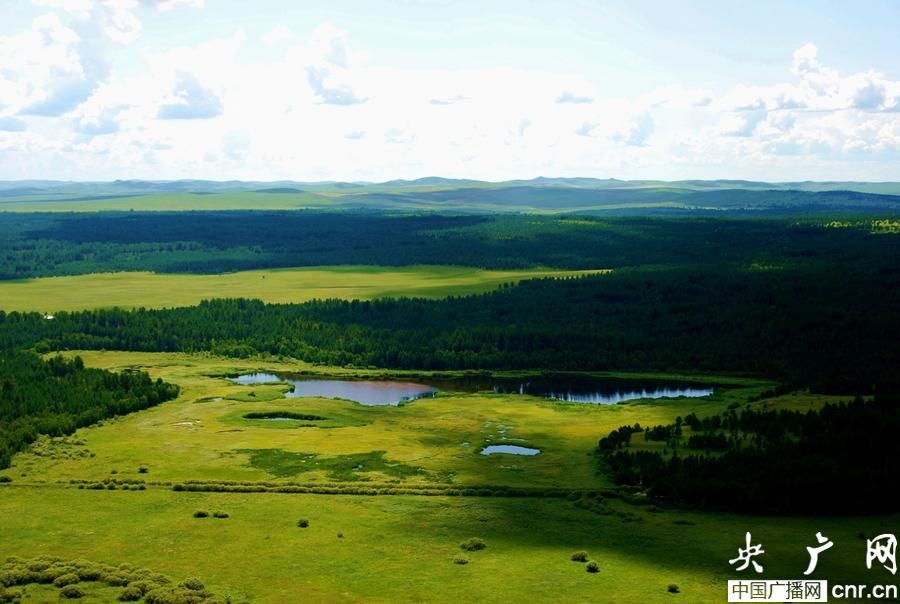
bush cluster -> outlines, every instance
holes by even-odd
[[[595,560],[591,560],[587,562],[585,568],[588,573],[597,573],[600,571],[600,567],[599,563]]]
[[[603,501],[598,491],[558,488],[534,488],[498,486],[464,487],[442,484],[426,484],[368,483],[364,485],[345,483],[314,483],[251,481],[240,482],[236,481],[208,482],[203,481],[187,481],[173,484],[171,490],[181,492],[214,492],[259,493],[265,492],[305,494],[352,495],[379,496],[384,495],[459,496],[475,496],[568,498],[573,500],[590,499],[594,501]]]
[[[571,560],[578,562],[586,562],[589,560],[589,556],[588,552],[582,550],[575,552],[571,555]]]
[[[88,582],[97,582],[110,586],[124,587],[117,599],[123,602],[140,601],[143,597],[148,604],[227,604],[227,599],[207,591],[200,579],[190,578],[176,586],[168,577],[130,564],[108,565],[81,560],[67,561],[60,558],[46,556],[33,559],[8,558],[6,562],[0,569],[0,603],[19,602],[21,595],[6,588],[34,584],[52,584],[60,588],[60,597],[66,599],[78,599],[90,594]]]
[[[60,590],[60,597],[66,599],[78,599],[83,598],[84,594],[83,590],[76,585],[68,585],[64,587]]]
[[[460,544],[461,549],[468,551],[479,551],[484,549],[487,547],[485,542],[481,539],[476,537],[472,537],[464,541]]]

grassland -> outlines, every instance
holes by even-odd
[[[601,490],[608,485],[591,453],[598,437],[625,423],[670,423],[677,415],[717,413],[729,405],[743,405],[772,385],[764,380],[717,378],[727,386],[710,398],[644,401],[612,406],[553,403],[530,396],[446,393],[397,407],[365,407],[346,401],[311,398],[282,399],[286,384],[238,386],[223,376],[258,370],[374,376],[379,374],[281,362],[156,353],[82,352],[86,365],[113,369],[142,368],[183,388],[178,400],[82,430],[67,439],[43,440],[14,459],[14,466],[0,473],[13,481],[0,486],[0,514],[4,518],[0,557],[49,555],[139,565],[177,578],[197,576],[214,592],[257,602],[536,601],[723,602],[727,578],[740,578],[728,565],[747,530],[766,547],[766,578],[799,578],[808,561],[805,548],[820,530],[837,544],[820,562],[817,574],[833,581],[876,582],[875,571],[865,571],[865,535],[871,536],[896,526],[897,517],[845,518],[770,518],[667,510],[607,496],[602,502],[582,498],[382,495],[372,496],[269,493],[203,493],[172,490],[172,485],[190,480],[261,482],[296,481],[313,485],[478,485]],[[480,456],[481,445],[499,442],[527,443],[543,449],[536,457]],[[243,418],[247,412],[287,411],[327,418],[328,422],[265,422]],[[788,396],[751,403],[771,407],[810,408],[830,399],[811,395]],[[146,481],[146,490],[80,490],[73,481]],[[469,565],[453,564],[460,542],[473,535],[484,539],[488,548],[468,555]],[[584,548],[601,564],[601,573],[591,576],[568,555]],[[34,587],[32,601],[57,601],[54,589]],[[196,510],[225,511],[228,519],[194,519]],[[85,601],[105,601],[110,592],[103,587]],[[309,518],[309,528],[297,528],[298,518]],[[667,593],[668,583],[678,584],[680,594]]]
[[[0,281],[0,310],[41,311],[79,310],[114,307],[129,308],[156,308],[194,305],[206,298],[254,298],[273,303],[301,302],[313,299],[368,299],[403,296],[433,298],[480,293],[496,288],[501,284],[537,277],[585,274],[598,271],[562,271],[549,269],[509,270],[484,270],[466,267],[441,266],[382,267],[378,266],[336,266],[324,267],[258,270],[212,275],[161,274],[146,272],[115,272],[9,281]]]

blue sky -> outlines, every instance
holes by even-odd
[[[0,6],[0,179],[212,178],[216,179],[379,180],[436,175],[496,180],[561,175],[631,178],[744,178],[774,180],[900,180],[900,38],[893,29],[900,20],[899,2],[516,2],[420,0],[350,2],[198,0],[5,0]]]

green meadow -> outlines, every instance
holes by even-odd
[[[379,266],[333,266],[322,267],[258,270],[208,275],[168,274],[145,272],[92,273],[83,275],[41,278],[0,282],[0,310],[41,311],[79,310],[114,307],[127,308],[156,308],[194,305],[205,299],[220,298],[255,298],[271,303],[292,303],[318,299],[368,299],[403,296],[433,298],[480,293],[492,290],[505,283],[516,283],[524,279],[551,276],[569,276],[594,273],[601,271],[565,271],[549,269],[485,270],[470,267],[438,266],[385,267]]]
[[[288,384],[238,385],[226,377],[256,371],[293,372],[336,377],[383,377],[380,371],[349,370],[272,360],[234,360],[205,355],[87,351],[79,353],[86,365],[114,370],[141,369],[182,387],[177,400],[83,429],[65,438],[42,437],[1,473],[12,481],[0,484],[0,513],[3,523],[0,558],[47,555],[142,567],[175,578],[198,577],[210,591],[239,601],[268,602],[526,601],[723,602],[728,578],[741,578],[728,564],[749,529],[765,547],[766,578],[799,578],[808,561],[805,548],[820,530],[837,544],[818,568],[831,581],[876,582],[876,571],[865,571],[865,539],[896,524],[897,517],[839,518],[764,517],[661,509],[636,497],[613,493],[592,452],[598,438],[622,424],[660,425],[692,412],[702,416],[740,405],[809,409],[836,398],[801,394],[755,400],[773,384],[759,379],[704,376],[721,386],[711,398],[642,400],[616,405],[562,403],[525,395],[444,392],[395,407],[367,407],[345,400],[283,397]],[[542,449],[535,457],[478,454],[483,445],[505,443],[525,444]],[[292,485],[308,492],[193,492],[191,485],[273,488]],[[83,582],[86,601],[110,601],[118,592],[102,583]],[[57,588],[32,585],[25,588],[32,601],[59,601]],[[585,549],[602,569],[593,575],[569,556]],[[244,417],[249,414],[292,413],[300,418],[276,422]],[[472,536],[485,540],[486,549],[464,553],[459,544]],[[412,380],[425,374],[398,372],[389,374]],[[510,489],[526,489],[529,496],[509,496]],[[354,489],[375,489],[378,494],[356,495]],[[467,565],[453,561],[464,554]]]

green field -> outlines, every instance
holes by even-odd
[[[663,424],[692,411],[704,416],[747,401],[773,384],[748,378],[715,378],[726,387],[707,399],[664,399],[609,406],[557,403],[522,395],[444,393],[397,407],[364,407],[348,401],[307,398],[282,399],[286,385],[236,385],[223,376],[260,370],[374,377],[378,371],[351,371],[284,362],[156,353],[82,352],[86,365],[117,370],[139,368],[182,387],[180,398],[154,408],[109,421],[60,439],[42,438],[1,473],[13,482],[0,485],[0,513],[4,519],[0,557],[51,555],[115,564],[130,563],[180,579],[196,576],[213,592],[256,602],[333,601],[514,601],[723,602],[726,579],[740,577],[727,566],[748,529],[766,546],[766,578],[798,578],[807,564],[806,547],[820,530],[838,544],[818,568],[831,581],[875,582],[875,571],[865,571],[863,534],[872,535],[896,525],[896,517],[842,518],[775,518],[667,510],[610,496],[592,451],[598,437],[625,423]],[[248,485],[302,484],[314,489],[378,486],[384,494],[212,493],[172,490],[189,481],[212,483],[239,481]],[[268,424],[242,417],[248,412],[288,411],[328,418],[319,426],[300,421]],[[530,444],[543,450],[535,457],[481,456],[480,446],[504,441]],[[393,494],[404,487],[432,489],[494,488],[494,496]],[[788,396],[752,403],[769,407],[810,408],[834,397]],[[484,538],[486,550],[469,553],[466,566],[453,563],[461,541],[470,537]],[[501,486],[564,491],[553,496],[500,497]],[[601,572],[592,576],[568,556],[582,548],[601,564]],[[58,601],[56,588],[31,586],[32,601]],[[116,591],[86,583],[90,601],[108,601]],[[197,510],[227,512],[227,519],[193,518]],[[76,488],[113,480],[120,481],[116,490]],[[146,490],[123,489],[131,481],[145,481]],[[598,500],[584,495],[591,490],[608,494]],[[666,592],[670,582],[679,585],[679,595]],[[309,518],[309,528],[297,528],[298,518]]]
[[[304,302],[313,299],[368,299],[403,296],[436,298],[485,292],[504,284],[537,277],[587,274],[599,271],[519,270],[484,270],[466,267],[440,266],[385,267],[375,266],[335,266],[324,267],[258,270],[212,275],[162,274],[146,272],[98,273],[74,276],[40,278],[14,281],[0,281],[0,311],[42,311],[79,310],[114,307],[129,308],[156,308],[194,305],[205,299],[220,298],[253,298],[272,303]]]

